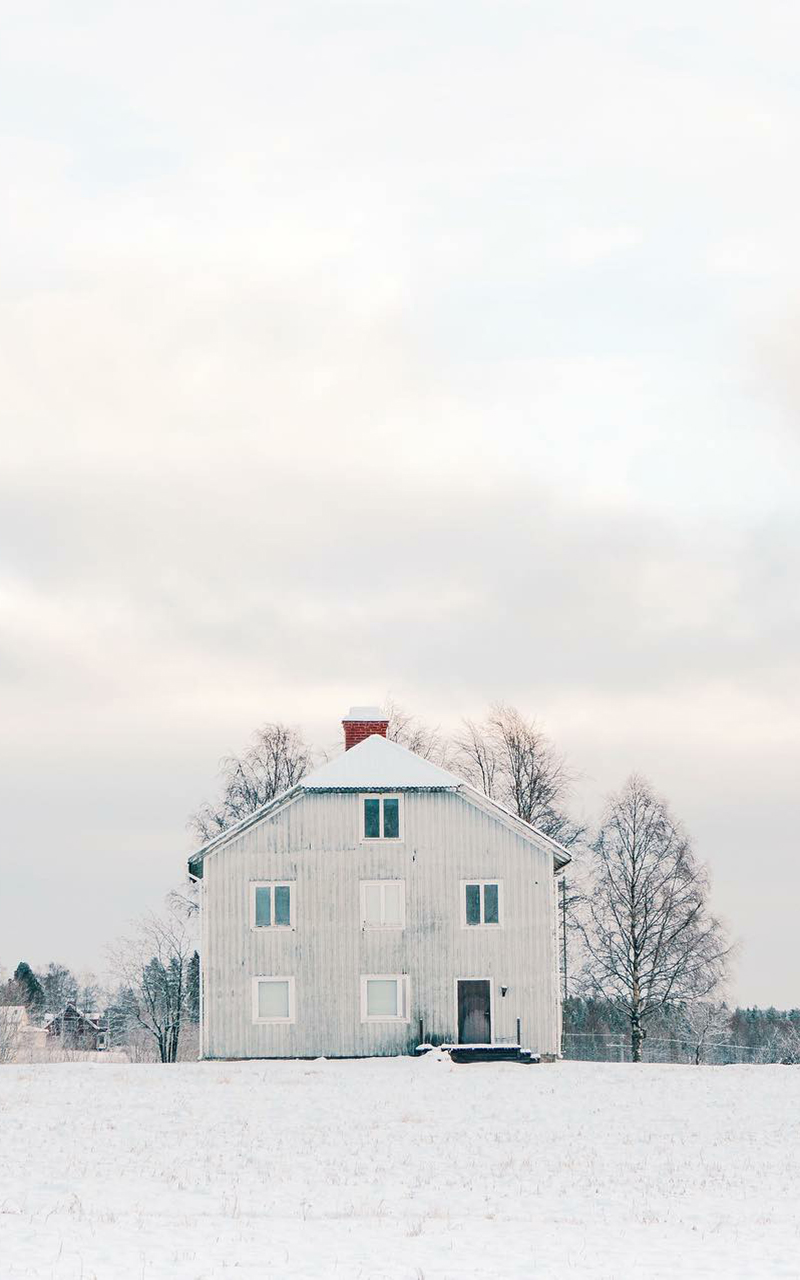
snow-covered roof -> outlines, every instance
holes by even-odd
[[[463,785],[461,779],[395,742],[376,734],[370,736],[302,779],[301,784],[304,790],[350,790],[424,788],[454,788]]]
[[[395,742],[375,733],[319,768],[248,816],[213,838],[189,858],[190,875],[202,875],[202,863],[207,855],[240,834],[249,827],[294,801],[305,792],[345,791],[430,790],[456,790],[472,803],[499,818],[529,839],[552,850],[557,870],[571,861],[571,855],[557,842],[463,780]]]

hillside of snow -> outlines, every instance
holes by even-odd
[[[196,1280],[283,1277],[439,1280],[472,1277],[797,1277],[800,1273],[800,1068],[494,1064],[457,1066],[432,1054],[428,1059],[190,1064],[171,1066],[69,1064],[0,1067],[0,1276],[68,1280]]]

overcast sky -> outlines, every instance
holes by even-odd
[[[103,968],[103,947],[181,878],[190,846],[185,817],[214,791],[217,762],[267,719],[286,719],[328,744],[346,708],[387,695],[446,728],[501,697],[536,715],[581,774],[575,808],[588,816],[633,767],[649,775],[687,824],[713,873],[714,902],[743,944],[732,995],[740,1001],[800,1005],[798,824],[800,575],[800,107],[797,0],[535,2],[271,0],[113,4],[105,0],[0,0],[0,430],[0,803],[0,963]]]

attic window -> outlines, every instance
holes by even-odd
[[[401,836],[401,798],[397,796],[375,796],[363,796],[362,807],[362,840],[399,840]]]

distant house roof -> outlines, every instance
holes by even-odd
[[[375,733],[319,768],[239,822],[214,837],[189,858],[189,871],[193,876],[202,876],[202,865],[206,856],[250,827],[305,793],[320,793],[328,791],[411,790],[456,790],[478,806],[491,813],[529,839],[552,850],[557,868],[564,867],[572,858],[563,846],[473,787],[462,779],[391,740]]]
[[[62,1011],[52,1017],[45,1025],[47,1030],[58,1034],[62,1022],[73,1023],[81,1023],[93,1030],[98,1030],[97,1022],[87,1014],[82,1011],[72,1002],[67,1002]]]

